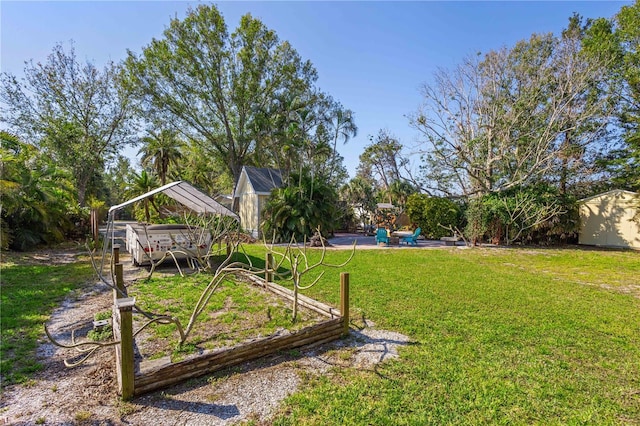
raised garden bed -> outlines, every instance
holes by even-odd
[[[332,341],[348,332],[348,274],[343,274],[341,285],[341,311],[302,295],[298,295],[298,317],[294,323],[291,319],[291,303],[294,296],[291,290],[248,274],[247,281],[229,282],[215,293],[190,337],[180,351],[175,351],[177,336],[176,325],[153,325],[135,338],[136,352],[132,341],[127,343],[126,323],[134,322],[133,331],[143,326],[143,320],[130,321],[131,312],[114,310],[114,322],[122,321],[123,327],[114,326],[115,337],[122,340],[121,347],[117,349],[119,388],[124,399],[168,386],[190,378],[196,377],[280,351]],[[199,294],[205,283],[184,282],[184,278],[139,283],[130,287],[128,295],[141,297],[140,308],[158,311],[160,307],[173,316],[185,315],[182,306],[194,306],[189,300]],[[148,296],[147,290],[156,295],[156,302],[144,304],[142,296]],[[161,296],[165,290],[174,298]],[[124,365],[130,362],[135,365]]]

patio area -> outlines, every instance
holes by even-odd
[[[367,236],[362,234],[350,233],[336,233],[334,237],[328,240],[331,245],[336,248],[350,248],[355,240],[357,243],[356,247],[359,249],[405,249],[428,248],[442,248],[446,247],[446,242],[439,240],[432,240],[418,239],[416,247],[402,243],[398,245],[390,244],[389,246],[383,245],[376,245],[376,236]],[[464,246],[464,241],[458,241],[454,246]]]

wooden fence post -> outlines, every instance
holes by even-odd
[[[99,210],[95,208],[91,208],[90,213],[90,218],[91,228],[93,240],[96,244],[98,242],[99,236],[99,223],[98,218]]]
[[[114,272],[115,277],[115,281],[114,285],[119,290],[113,289],[114,304],[117,298],[127,297],[126,288],[124,284],[123,271],[123,266],[120,262],[120,258],[119,253],[120,249],[120,245],[114,245],[113,248],[112,264]]]
[[[113,244],[113,259],[112,261],[114,265],[119,264],[120,262],[119,256],[120,246],[119,244],[115,244],[114,246]]]
[[[343,336],[349,335],[349,324],[350,320],[349,315],[349,273],[342,272],[340,276],[340,309],[341,315],[343,319]]]
[[[273,254],[271,253],[267,253],[266,255],[265,276],[265,281],[268,282],[273,282],[273,270],[272,272],[273,264]]]
[[[134,381],[135,377],[134,364],[133,334],[132,309],[135,303],[135,298],[120,298],[115,301],[119,312],[120,322],[120,338],[119,357],[116,355],[119,383],[120,393],[123,400],[131,399],[134,395]]]
[[[124,284],[123,273],[123,265],[120,263],[114,265],[115,281],[115,285],[117,289],[113,290],[114,297],[114,301],[120,298],[127,297],[127,292],[126,288]]]

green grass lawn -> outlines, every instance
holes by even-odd
[[[0,344],[0,373],[2,377],[2,385],[22,382],[28,379],[30,374],[42,368],[36,357],[37,341],[43,337],[43,324],[50,316],[52,312],[71,291],[87,284],[94,276],[93,270],[88,262],[55,265],[22,263],[17,255],[15,261],[2,261],[0,279],[0,327],[2,340]]]
[[[344,369],[306,381],[303,389],[288,398],[275,421],[278,425],[333,424],[417,425],[426,424],[640,424],[640,252],[557,249],[454,249],[436,250],[359,250],[350,264],[340,269],[327,269],[320,283],[303,293],[337,307],[339,299],[339,272],[350,272],[352,317],[373,320],[377,328],[401,332],[411,337],[413,343],[402,348],[400,359],[377,366],[374,371]],[[18,381],[36,367],[28,361],[42,332],[41,324],[68,290],[79,284],[77,280],[91,275],[88,266],[72,265],[56,267],[2,265],[2,371]],[[329,251],[326,261],[337,264],[348,257],[347,251]],[[248,250],[256,259],[264,258],[264,248],[249,245]],[[318,255],[318,250],[310,252],[310,261]]]
[[[399,331],[411,337],[415,343],[403,349],[400,360],[379,366],[375,372],[341,372],[334,378],[325,377],[312,381],[307,388],[288,399],[277,424],[640,424],[640,253],[615,251],[494,249],[452,250],[361,250],[344,270],[350,272],[352,310],[375,322],[378,328]],[[338,270],[329,270],[323,283],[308,291],[309,296],[338,305]],[[331,252],[329,262],[338,263],[347,254]]]

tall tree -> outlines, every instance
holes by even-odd
[[[376,181],[379,186],[387,196],[389,202],[392,202],[392,195],[390,189],[394,182],[402,180],[402,170],[408,163],[408,159],[402,155],[402,145],[389,131],[381,129],[376,137],[370,136],[371,143],[367,146],[359,158],[360,161],[357,173],[361,176]]]
[[[106,190],[108,194],[107,205],[114,205],[122,203],[126,200],[126,193],[129,177],[136,171],[132,168],[130,159],[127,157],[119,154],[107,167],[104,177]]]
[[[252,163],[259,134],[259,120],[272,103],[277,102],[278,95],[288,92],[299,93],[307,91],[316,79],[316,72],[310,62],[302,60],[288,42],[279,40],[275,32],[269,29],[259,20],[247,14],[241,18],[238,28],[230,34],[222,16],[214,5],[200,5],[183,20],[172,19],[162,39],[152,41],[139,56],[130,51],[126,63],[128,81],[144,102],[148,112],[160,114],[194,139],[203,141],[205,148],[219,156],[237,183],[243,165]]]
[[[426,177],[435,182],[438,189],[446,193],[460,192],[467,195],[500,191],[546,178],[563,151],[563,136],[571,135],[572,145],[586,146],[593,142],[598,132],[606,123],[600,122],[593,126],[586,125],[594,116],[602,117],[607,101],[601,97],[589,102],[582,100],[589,97],[593,84],[602,73],[602,65],[596,61],[590,62],[567,47],[564,41],[548,35],[534,35],[528,40],[518,42],[513,48],[489,52],[481,58],[469,58],[452,72],[438,71],[434,85],[425,85],[423,91],[425,102],[423,107],[412,119],[412,125],[425,136]]]
[[[595,167],[597,158],[607,149],[608,128],[613,110],[611,103],[607,101],[607,94],[612,88],[607,76],[607,63],[611,61],[592,56],[582,46],[582,40],[591,21],[583,22],[581,15],[575,14],[569,18],[568,26],[557,39],[557,45],[554,50],[552,64],[554,72],[554,80],[568,87],[567,92],[574,94],[566,103],[564,126],[553,149],[557,150],[557,157],[547,178],[557,187],[561,196],[571,192],[583,195],[594,184],[594,179],[598,179]],[[583,87],[573,88],[576,83]]]
[[[300,111],[310,107],[316,100],[316,94],[307,93],[307,96],[290,92],[286,92],[276,95],[274,102],[261,111],[256,121],[258,131],[255,161],[257,165],[272,165],[281,170],[285,177],[289,175],[296,164],[300,165],[302,161],[300,151],[304,137],[300,136],[300,127],[297,122]]]
[[[342,105],[336,104],[332,109],[328,125],[328,132],[330,135],[332,142],[332,150],[333,154],[331,159],[329,162],[329,171],[328,173],[330,180],[338,169],[339,165],[337,159],[338,155],[337,150],[337,145],[339,141],[345,144],[353,137],[357,136],[358,129],[355,120],[354,114],[351,110],[342,108]]]
[[[30,140],[39,141],[41,146],[56,162],[72,171],[77,189],[79,204],[84,205],[87,189],[96,173],[102,173],[106,161],[126,145],[135,142],[129,129],[130,113],[129,96],[118,83],[118,68],[110,62],[100,71],[92,62],[81,63],[77,60],[73,46],[66,52],[61,45],[56,45],[44,64],[28,62],[24,70],[24,78],[20,80],[12,74],[2,73],[0,93],[2,119],[12,131]]]
[[[137,153],[142,155],[140,162],[143,167],[151,167],[159,178],[162,185],[166,185],[170,166],[177,166],[179,161],[182,156],[181,149],[183,142],[178,138],[176,130],[163,129],[158,132],[148,131],[148,136],[141,138],[142,146]]]
[[[134,198],[141,195],[156,189],[159,185],[155,175],[144,170],[142,170],[139,174],[134,172],[130,177],[130,181],[125,193],[130,198]],[[158,214],[160,214],[160,210],[155,201],[155,194],[141,200],[143,210],[144,218],[147,223],[151,223],[151,213],[149,207],[150,204]]]
[[[610,73],[608,77],[615,89],[610,91],[611,102],[617,105],[616,117],[620,135],[619,144],[604,158],[604,162],[611,175],[613,186],[634,190],[640,189],[640,0],[623,8],[611,20],[600,18],[590,23],[583,41],[584,49],[594,56],[607,59]]]

